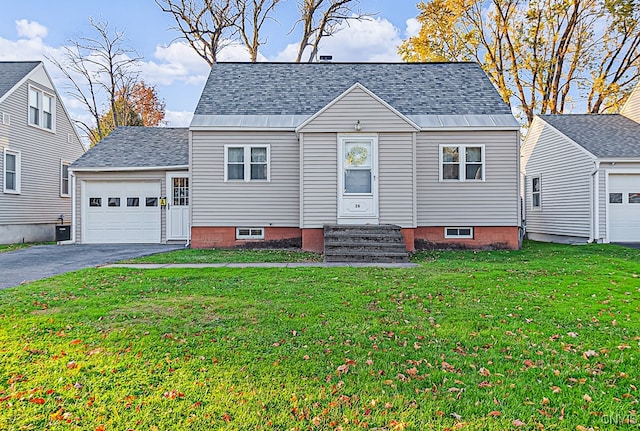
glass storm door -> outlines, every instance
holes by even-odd
[[[377,137],[372,136],[339,137],[339,174],[338,185],[339,189],[338,210],[338,223],[347,224],[353,224],[378,223],[377,159]]]
[[[167,201],[166,214],[167,218],[166,222],[167,226],[167,240],[186,240],[189,236],[189,202],[190,198],[189,187],[189,177],[183,173],[167,173]]]

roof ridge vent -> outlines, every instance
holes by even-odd
[[[320,55],[319,58],[319,62],[328,63],[332,61],[333,57],[332,55]]]

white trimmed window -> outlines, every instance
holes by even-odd
[[[70,164],[69,162],[61,161],[60,170],[60,195],[63,197],[70,197],[70,189],[69,168]]]
[[[473,227],[445,227],[445,238],[473,238]]]
[[[3,166],[3,189],[4,193],[20,194],[21,190],[21,157],[20,152],[7,149],[4,149]]]
[[[484,181],[484,145],[440,145],[440,181]]]
[[[245,239],[264,239],[264,228],[252,227],[236,227],[236,239],[240,240]]]
[[[541,209],[541,181],[539,176],[532,178],[531,189],[532,193],[531,194],[531,201],[533,209]]]
[[[225,181],[261,181],[266,182],[270,181],[270,145],[225,145]]]
[[[29,110],[28,117],[29,125],[52,131],[55,131],[55,97],[52,95],[34,87],[30,86],[28,99],[29,103]]]

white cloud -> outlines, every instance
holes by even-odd
[[[193,117],[193,112],[189,111],[173,111],[165,110],[165,117],[163,121],[163,125],[167,127],[188,127],[190,124]]]
[[[48,32],[47,28],[41,24],[37,22],[33,21],[29,21],[26,19],[16,20],[16,29],[19,37],[24,37],[28,39],[44,38],[47,36]]]
[[[407,20],[406,21],[406,28],[405,33],[407,38],[412,37],[418,36],[421,28],[421,24],[419,22],[416,18],[411,18]]]
[[[320,44],[319,55],[332,55],[335,62],[368,61],[373,62],[389,62],[400,61],[400,57],[397,52],[398,45],[402,42],[398,29],[392,23],[385,19],[378,18],[360,21],[349,21],[342,24],[340,31],[329,37],[323,38]],[[293,61],[297,53],[298,44],[290,44],[276,56],[276,61]]]

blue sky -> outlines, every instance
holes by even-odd
[[[144,58],[140,68],[141,77],[149,84],[155,85],[160,97],[166,102],[166,123],[170,126],[187,126],[208,72],[208,66],[185,43],[178,41],[179,33],[170,29],[174,19],[168,14],[163,13],[153,0],[81,0],[23,0],[4,3],[0,21],[0,61],[23,60],[45,60],[45,55],[57,57],[69,39],[82,35],[93,35],[88,22],[89,17],[109,23],[111,28],[125,31],[127,45]],[[378,13],[370,21],[353,23],[331,38],[327,38],[321,46],[320,53],[333,55],[335,61],[401,61],[397,55],[397,46],[404,38],[416,32],[417,0],[361,0],[362,11]],[[296,18],[297,9],[295,0],[283,0],[277,14],[278,21],[270,22],[264,33],[267,40],[261,51],[264,61],[292,61],[300,33],[291,30]],[[87,116],[82,107],[65,95],[65,81],[55,67],[47,63],[47,67],[72,117],[87,120]],[[243,48],[230,46],[221,55],[221,60],[243,61],[249,58]]]

